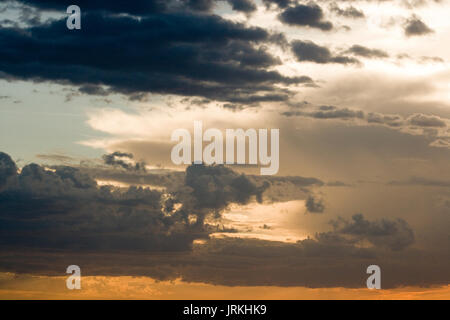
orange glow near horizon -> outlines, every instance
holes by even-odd
[[[416,287],[408,287],[384,290],[371,290],[364,288],[351,289],[347,288],[321,288],[260,286],[262,287],[239,286],[233,287],[213,285],[201,283],[187,283],[180,280],[172,281],[156,281],[150,278],[125,276],[116,277],[94,276],[87,276],[82,278],[82,289],[72,291],[65,288],[65,277],[55,277],[20,275],[9,273],[2,273],[0,277],[2,283],[0,291],[0,299],[40,299],[44,300],[51,299],[133,299],[204,300],[221,300],[230,299],[243,300],[247,299],[260,300],[277,300],[282,299],[293,300],[302,299],[363,300],[372,299],[376,300],[405,299],[450,299],[450,286],[424,288]]]

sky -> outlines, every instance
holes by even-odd
[[[0,298],[40,299],[109,298],[179,299],[189,297],[303,299],[448,299],[450,295],[450,94],[450,48],[445,41],[450,35],[449,4],[447,0],[355,0],[351,1],[243,0],[138,0],[134,2],[30,0],[8,0],[0,2],[0,285]],[[177,129],[194,130],[194,121],[202,121],[204,129],[279,129],[279,169],[276,175],[261,175],[258,165],[175,165],[171,159],[172,133]],[[79,264],[86,286],[78,293],[65,289],[66,267]],[[383,289],[374,291],[366,288],[368,265],[380,265]],[[81,30],[68,30],[66,8],[73,3],[81,8]]]

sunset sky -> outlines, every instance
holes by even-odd
[[[112,299],[450,299],[450,289],[450,9],[449,0],[315,0],[147,0],[125,1],[83,0],[5,0],[0,2],[0,299]],[[202,121],[204,129],[279,129],[279,172],[275,175],[260,175],[259,166],[176,165],[171,161],[172,132],[183,127],[193,133],[194,121]],[[77,264],[82,269],[82,290],[69,291],[65,288],[66,267]],[[81,30],[68,30],[66,8],[73,3],[81,7]],[[380,265],[382,290],[366,289],[368,265]]]

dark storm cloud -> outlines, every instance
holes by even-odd
[[[335,55],[326,47],[318,45],[311,41],[294,40],[291,44],[292,46],[292,50],[296,57],[298,61],[306,61],[313,62],[321,64],[333,63],[342,64],[361,64],[358,60],[352,57],[340,55]]]
[[[129,160],[133,160],[133,155],[128,153],[114,152],[115,153],[107,154],[103,155],[103,160],[105,164],[113,166],[117,166],[130,171],[141,171],[145,172],[146,170],[146,163],[144,162],[137,162],[133,163],[127,162],[119,158],[125,158]]]
[[[305,203],[306,208],[309,213],[323,213],[325,210],[325,205],[323,201],[324,200],[313,195],[310,195],[307,199]]]
[[[116,13],[126,13],[136,15],[144,15],[153,13],[164,12],[167,8],[167,4],[171,1],[161,0],[147,0],[121,1],[93,0],[79,0],[75,1],[69,0],[17,0],[16,2],[37,8],[44,11],[59,11],[62,13],[66,12],[67,7],[74,4],[87,11],[106,11]],[[13,0],[8,2],[14,2]]]
[[[362,214],[357,214],[353,216],[351,222],[341,218],[331,222],[334,228],[333,232],[326,234],[329,235],[350,236],[349,241],[357,241],[359,242],[367,240],[373,245],[379,247],[385,247],[395,251],[402,250],[414,243],[414,233],[407,223],[402,219],[391,220],[387,219],[383,219],[375,221],[367,221]]]
[[[212,212],[216,217],[220,217],[220,213],[232,203],[241,204],[241,205],[249,203],[253,198],[262,203],[262,193],[268,188],[268,184],[263,184],[258,186],[245,175],[237,173],[223,165],[207,166],[201,164],[189,166],[186,170],[185,185],[189,189],[182,189],[174,192],[174,200],[183,203],[183,207],[179,210],[182,214],[187,215],[192,212],[197,214],[197,219],[196,223],[202,225],[206,215]]]
[[[186,4],[186,6],[194,10],[203,11],[208,11],[212,9],[214,5],[214,0],[182,0],[182,2]]]
[[[201,97],[238,103],[281,100],[286,100],[289,93],[286,89],[279,89],[276,85],[292,85],[313,82],[307,76],[287,77],[266,69],[281,62],[270,54],[264,45],[277,41],[266,30],[228,21],[216,15],[200,15],[185,13],[165,13],[145,16],[139,20],[131,17],[88,12],[83,17],[83,29],[71,32],[66,28],[64,19],[23,29],[11,28],[0,28],[0,70],[4,78],[54,82],[79,86],[82,92],[104,95],[108,92],[121,93],[132,97],[149,93],[172,94]]]
[[[251,193],[244,196],[250,198],[254,196],[256,200],[263,200],[264,203],[269,203],[294,200],[305,200],[312,189],[324,186],[324,182],[317,178],[296,176],[272,176],[244,175],[246,182],[242,185],[252,186],[249,189]],[[84,166],[80,169],[96,179],[107,181],[115,181],[132,185],[150,185],[164,188],[170,193],[182,196],[181,190],[185,187],[185,172],[164,171],[156,173],[150,170],[146,173],[134,171],[126,171],[95,167],[86,167]],[[240,176],[228,170],[216,169],[208,169],[209,172],[229,172],[218,180],[225,178],[232,181]],[[233,193],[232,189],[226,191],[232,193],[227,195],[224,199],[230,198]],[[187,199],[193,200],[190,194]],[[58,168],[54,166],[51,168]]]
[[[0,271],[49,275],[65,274],[66,266],[75,263],[82,265],[84,275],[112,275],[147,276],[160,280],[180,279],[187,281],[227,285],[268,285],[324,287],[336,286],[349,287],[363,287],[367,278],[366,269],[369,264],[379,264],[383,271],[383,287],[388,288],[396,286],[446,284],[448,279],[448,259],[441,255],[442,263],[437,265],[433,262],[438,256],[409,248],[414,240],[414,234],[406,222],[399,219],[368,220],[363,215],[356,215],[350,220],[340,218],[332,223],[333,229],[294,243],[235,238],[206,240],[206,243],[190,250],[194,239],[205,238],[212,231],[200,223],[202,212],[218,213],[232,203],[246,204],[253,198],[259,199],[269,186],[270,177],[244,176],[222,166],[193,165],[184,173],[176,172],[172,178],[162,173],[161,182],[166,179],[176,180],[170,193],[134,187],[123,190],[97,186],[96,182],[81,169],[63,166],[48,170],[35,164],[27,165],[18,174],[16,165],[8,155],[0,153],[0,253]],[[299,177],[276,177],[271,183],[290,181],[304,187],[324,184],[319,179]],[[143,177],[147,175],[123,171],[119,174]],[[197,216],[197,222],[190,222],[192,216]],[[176,209],[176,204],[182,204],[181,208]]]
[[[258,186],[247,177],[222,166],[213,166],[193,165],[187,168],[186,174],[176,183],[168,184],[167,193],[134,186],[120,190],[107,186],[99,187],[94,179],[81,169],[65,166],[57,166],[52,169],[47,169],[36,164],[25,165],[19,174],[14,162],[6,153],[0,153],[0,245],[10,247],[23,246],[75,250],[93,250],[172,251],[189,250],[193,240],[207,236],[209,228],[203,222],[207,214],[214,214],[217,219],[223,210],[231,203],[245,204],[256,199],[260,201],[267,185],[263,184]],[[104,159],[110,164],[118,164],[118,157],[132,158],[132,155],[117,152]]]
[[[227,0],[228,2],[231,6],[233,10],[242,12],[246,13],[250,13],[255,11],[256,10],[256,6],[252,0]]]
[[[184,9],[186,8],[202,12],[207,12],[213,10],[217,2],[226,2],[230,5],[233,10],[246,13],[250,13],[256,10],[256,6],[252,0],[181,0],[184,5],[185,6],[177,9]],[[174,0],[173,2],[177,3]],[[176,6],[173,7],[177,8]]]
[[[0,194],[0,244],[9,247],[17,247],[24,246],[40,248],[54,248],[74,250],[126,250],[169,251],[188,250],[194,237],[188,225],[175,216],[167,216],[161,208],[162,194],[156,191],[133,187],[121,192],[105,187],[98,188],[96,182],[79,170],[71,167],[60,167],[54,171],[49,171],[38,165],[32,164],[23,167],[19,174],[13,170],[15,165],[6,154],[0,152],[0,159],[2,190]]]
[[[160,280],[170,280],[181,279],[188,282],[200,282],[218,285],[245,286],[265,285],[323,287],[365,287],[367,277],[366,268],[373,263],[379,265],[383,271],[382,287],[447,285],[448,281],[450,262],[447,252],[441,256],[406,247],[401,250],[391,250],[392,244],[396,249],[399,242],[403,246],[411,241],[408,225],[395,220],[382,220],[370,221],[360,216],[349,221],[341,222],[341,227],[333,231],[321,233],[307,239],[293,243],[238,238],[208,239],[205,244],[196,246],[195,250],[174,255],[145,255],[128,252],[117,254],[109,254],[100,252],[86,256],[68,252],[64,254],[48,252],[28,254],[26,250],[18,252],[0,251],[0,270],[11,272],[56,275],[63,273],[66,267],[75,261],[83,267],[83,275],[108,275],[147,276]],[[378,244],[379,248],[370,241],[371,246],[362,246],[358,243],[369,239]],[[441,262],[436,264],[437,258]]]
[[[390,56],[387,52],[377,49],[373,49],[369,48],[359,45],[354,45],[344,52],[349,53],[359,56],[367,58],[386,58]]]
[[[196,201],[195,206],[199,208],[205,208],[217,210],[221,210],[227,207],[231,203],[245,204],[249,202],[251,197],[254,196],[261,201],[263,192],[268,186],[257,187],[245,174],[239,174],[224,166],[220,165],[214,166],[196,165],[192,165],[186,169],[186,185],[193,189],[193,195]]]
[[[334,3],[330,5],[330,10],[338,15],[343,17],[356,19],[365,17],[364,12],[352,6],[347,7],[344,9],[340,8],[336,3]]]
[[[333,25],[331,22],[324,20],[324,15],[322,9],[317,4],[311,3],[312,4],[304,5],[300,4],[294,7],[290,7],[286,9],[280,14],[279,19],[284,23],[289,25],[298,26],[305,26],[313,28],[317,28],[324,31],[328,31],[332,29]]]
[[[404,28],[405,35],[409,37],[412,36],[419,36],[429,34],[434,32],[434,30],[433,30],[426,25],[420,18],[416,16],[411,16],[413,17],[409,18],[405,24]]]
[[[233,10],[249,13],[255,11],[256,7],[252,0],[135,0],[131,2],[123,1],[89,0],[80,0],[75,3],[84,11],[99,11],[115,13],[126,13],[141,16],[157,13],[178,11],[183,10],[190,10],[202,12],[207,12],[212,10],[217,2],[221,1],[229,3]],[[12,3],[20,3],[28,6],[21,9],[28,10],[35,8],[45,11],[54,11],[65,12],[68,6],[74,4],[74,1],[68,0],[22,0],[12,1],[6,0]]]
[[[14,183],[17,173],[17,168],[15,162],[12,160],[10,156],[2,152],[0,152],[0,191],[7,188],[10,184]]]

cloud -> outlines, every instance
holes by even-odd
[[[173,178],[161,175],[160,180],[167,188],[165,192],[146,188],[132,186],[121,190],[108,186],[98,186],[95,180],[85,170],[67,166],[56,166],[49,170],[36,164],[26,165],[18,174],[16,165],[6,153],[0,153],[0,213],[1,227],[0,244],[7,246],[27,246],[31,247],[76,250],[91,250],[172,251],[189,250],[193,240],[204,237],[209,233],[208,226],[204,225],[204,218],[210,214],[219,218],[222,211],[232,203],[245,204],[255,200],[262,201],[262,194],[269,184],[257,185],[246,176],[223,166],[213,166],[193,165],[187,168],[185,175],[176,174]],[[104,158],[110,164],[118,164],[117,157],[132,158],[132,155],[116,152]]]
[[[449,188],[450,186],[450,181],[444,180],[432,179],[424,177],[420,177],[414,176],[416,177],[411,177],[410,179],[402,181],[391,181],[387,184],[396,186],[409,185],[413,185],[425,187],[440,187]]]
[[[331,181],[326,184],[326,186],[333,187],[351,187],[354,185],[350,184],[349,184],[345,182],[337,180],[338,181]]]
[[[38,154],[37,153],[36,158],[41,159],[47,161],[65,164],[72,163],[76,161],[77,159],[74,158],[66,155],[58,154]]]
[[[2,249],[0,266],[2,270],[19,273],[54,275],[63,273],[66,267],[76,261],[78,265],[83,266],[83,275],[110,275],[147,276],[159,280],[171,280],[180,279],[187,282],[198,282],[218,285],[239,286],[251,285],[255,286],[268,285],[289,287],[293,286],[358,288],[365,287],[367,277],[366,270],[368,265],[377,264],[382,268],[382,288],[390,288],[411,285],[424,286],[447,285],[449,260],[442,256],[439,265],[435,263],[436,255],[406,248],[402,250],[392,251],[385,244],[390,244],[393,238],[403,239],[401,234],[406,230],[397,220],[385,220],[386,225],[379,221],[369,221],[362,218],[362,222],[351,221],[349,227],[364,229],[360,232],[349,229],[338,233],[325,233],[294,243],[286,243],[253,239],[231,238],[212,238],[201,245],[197,245],[193,251],[159,255],[144,255],[131,252],[116,253],[98,252],[90,255],[67,252],[63,255],[49,251],[29,253],[25,250],[12,254]],[[359,246],[342,237],[353,234],[357,238],[361,233],[383,244],[382,248]]]
[[[121,1],[112,2],[103,0],[79,0],[76,4],[84,10],[91,11],[106,11],[114,13],[126,13],[136,15],[143,15],[162,12],[166,10],[168,1],[160,0],[136,0],[132,3],[128,3]],[[43,11],[56,11],[65,12],[68,6],[72,5],[74,1],[66,0],[18,0],[19,3],[37,8]]]
[[[317,28],[324,31],[328,31],[333,28],[333,24],[331,22],[324,20],[324,15],[322,9],[316,4],[312,3],[307,5],[298,4],[297,6],[293,7],[289,7],[282,12],[279,16],[279,19],[284,23],[289,25],[298,26],[304,26],[313,28]]]
[[[226,208],[229,204],[234,203],[243,205],[248,203],[254,196],[260,203],[262,200],[262,194],[268,187],[268,183],[258,186],[250,180],[247,176],[237,173],[222,165],[207,166],[198,164],[187,167],[186,172],[185,185],[191,189],[187,192],[179,191],[175,194],[175,198],[183,203],[182,211],[194,212],[198,212],[198,219],[197,223],[203,224],[203,220],[207,213],[213,212],[217,214]]]
[[[347,18],[351,18],[355,19],[364,18],[365,16],[364,12],[352,6],[349,6],[344,9],[340,8],[336,3],[332,3],[330,6],[330,10],[340,16],[346,17]]]
[[[411,116],[406,120],[412,125],[422,127],[436,127],[440,128],[448,126],[447,125],[446,121],[445,121],[440,118],[436,116],[431,115],[419,114],[415,114]]]
[[[145,172],[146,170],[146,163],[144,162],[139,162],[131,163],[129,162],[133,160],[133,155],[128,153],[114,152],[110,154],[106,154],[102,157],[105,164],[114,166],[118,166],[124,169],[131,171],[141,171]],[[121,160],[120,158],[124,158],[128,160],[128,161]]]
[[[333,229],[294,243],[237,238],[207,239],[208,234],[212,231],[203,221],[202,215],[220,213],[231,203],[244,204],[262,197],[275,184],[290,182],[303,187],[322,185],[321,181],[313,178],[289,177],[266,177],[241,175],[223,166],[192,165],[184,172],[148,174],[114,170],[121,175],[158,179],[169,187],[164,192],[136,187],[121,190],[110,187],[99,187],[85,168],[58,166],[48,170],[36,164],[26,165],[18,174],[16,165],[8,155],[0,152],[0,242],[2,246],[0,269],[7,272],[53,275],[64,273],[66,266],[75,262],[82,266],[84,275],[117,275],[148,276],[158,280],[181,279],[185,281],[227,285],[262,285],[328,287],[332,286],[363,287],[367,277],[365,270],[369,264],[379,264],[383,271],[383,287],[442,284],[447,280],[448,272],[446,256],[440,256],[444,262],[438,266],[432,262],[438,256],[410,248],[414,242],[414,232],[403,219],[367,219],[362,215],[355,215],[349,220],[341,218],[332,221]],[[321,200],[314,197],[308,208],[322,211]],[[203,239],[203,244],[193,244],[194,239]]]
[[[17,170],[16,164],[15,163],[8,154],[1,152],[0,153],[0,191],[1,191],[6,188],[12,183],[13,183],[16,178]]]
[[[423,64],[430,63],[443,63],[446,61],[442,58],[437,56],[422,56],[418,58],[419,63],[425,63]]]
[[[228,2],[231,6],[233,10],[242,12],[246,13],[250,13],[256,11],[256,6],[252,0],[227,0]]]
[[[310,195],[307,199],[305,205],[309,213],[323,213],[325,210],[325,206],[323,200],[323,199],[315,197],[316,196]]]
[[[444,118],[434,115],[428,115],[419,113],[415,113],[407,117],[394,114],[387,114],[372,112],[366,112],[361,110],[345,108],[340,108],[333,106],[308,106],[298,110],[293,109],[280,113],[286,117],[292,117],[296,116],[317,119],[332,119],[344,121],[353,121],[358,125],[376,125],[385,126],[391,129],[413,135],[422,135],[432,140],[429,145],[435,147],[441,147],[448,148],[450,139],[450,123],[449,119]]]
[[[335,55],[326,47],[318,45],[311,41],[294,40],[291,44],[292,46],[292,50],[296,57],[298,61],[306,61],[313,62],[321,64],[333,63],[344,64],[359,64],[360,62],[356,59],[352,57],[345,56],[339,55]]]
[[[292,0],[262,0],[264,4],[265,4],[267,8],[272,7],[270,6],[275,5],[279,8],[285,8],[293,2]]]
[[[419,64],[436,64],[443,63],[446,61],[442,58],[437,56],[422,56],[415,58],[405,53],[401,54],[399,54],[395,57],[399,60],[405,59],[409,59],[414,61]]]
[[[252,0],[136,0],[131,3],[126,3],[122,1],[117,1],[113,3],[103,0],[81,0],[76,3],[82,10],[93,11],[99,11],[113,13],[125,13],[134,15],[143,16],[158,13],[180,11],[185,10],[189,10],[201,12],[207,12],[212,11],[218,1],[227,1],[231,5],[233,10],[245,12],[253,12],[256,8]],[[41,11],[54,11],[65,12],[66,8],[74,2],[67,0],[46,0],[42,1],[36,0],[17,0],[17,2],[25,5],[21,10],[28,10],[37,9]]]
[[[399,115],[392,115],[371,112],[367,114],[367,122],[369,123],[376,124],[385,125],[389,127],[402,127],[404,123],[404,118]]]
[[[208,11],[212,9],[214,5],[214,0],[182,0],[186,5],[188,7],[194,10],[201,11]]]
[[[283,202],[294,200],[305,200],[311,192],[312,189],[324,186],[324,182],[319,179],[310,177],[290,176],[256,176],[250,175],[249,177],[255,184],[265,187],[263,198],[264,203]]]
[[[141,96],[147,93],[172,94],[187,96],[198,96],[211,99],[239,103],[286,100],[290,92],[280,87],[314,82],[307,76],[288,77],[268,68],[280,63],[279,59],[270,54],[267,45],[280,40],[264,29],[228,21],[216,15],[196,14],[185,12],[151,14],[138,19],[128,16],[86,11],[83,17],[83,29],[70,33],[65,26],[65,19],[56,20],[22,29],[4,27],[0,31],[0,70],[4,78],[11,80],[18,79],[69,84],[79,87],[81,92],[88,94],[120,93],[132,97]],[[131,46],[134,50],[119,50],[118,46]]]
[[[420,18],[414,15],[412,17],[408,19],[404,26],[404,31],[406,36],[410,37],[411,36],[419,36],[429,34],[434,32],[434,30],[433,30],[426,25]]]
[[[0,243],[4,246],[10,247],[25,246],[39,248],[54,248],[73,250],[122,250],[171,251],[188,250],[194,238],[199,236],[192,232],[191,227],[176,215],[167,216],[161,208],[162,194],[154,190],[132,187],[124,191],[113,190],[109,187],[98,187],[94,180],[78,169],[70,167],[59,167],[55,170],[47,170],[35,163],[23,167],[19,175],[14,169],[15,165],[7,155],[0,153],[1,178],[0,207],[1,232]]]
[[[377,49],[372,49],[359,45],[354,45],[344,52],[349,53],[359,56],[367,58],[385,58],[389,57],[388,53],[384,51]]]
[[[360,110],[354,110],[346,108],[337,108],[333,106],[320,106],[317,110],[311,111],[287,111],[282,113],[283,115],[288,117],[297,116],[302,116],[309,117],[317,119],[339,119],[343,120],[360,119],[364,119],[364,112]]]
[[[82,86],[79,88],[79,92],[90,95],[92,95],[106,96],[110,93],[102,87],[101,86],[93,85],[84,85],[86,86]]]
[[[352,216],[352,220],[350,221],[341,218],[333,221],[332,224],[334,228],[333,232],[324,234],[328,237],[330,235],[348,236],[350,237],[349,241],[355,241],[359,242],[367,240],[373,245],[381,247],[385,247],[395,251],[402,250],[414,243],[414,233],[407,223],[402,219],[391,220],[387,219],[383,219],[371,222],[371,221],[366,220],[362,214],[357,214]]]

